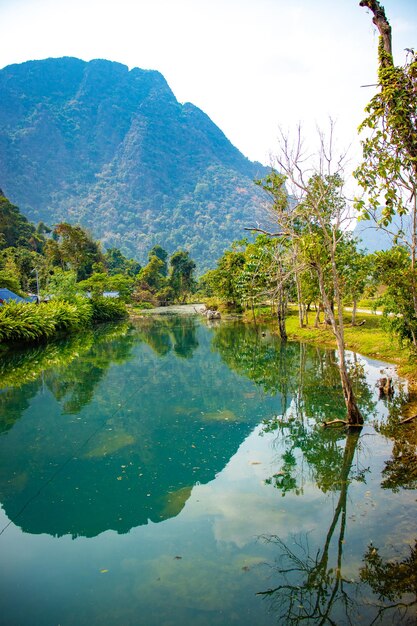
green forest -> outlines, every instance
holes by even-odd
[[[76,3],[39,1],[49,14],[64,17],[76,43],[88,29],[93,50],[98,11],[106,38],[104,14],[110,9],[112,46],[120,35],[143,63],[162,57],[141,57],[148,30],[174,68],[179,47],[196,95],[202,85],[221,103],[211,111],[223,124],[222,106],[232,106],[238,141],[260,140],[268,103],[283,118],[269,166],[247,159],[199,107],[177,100],[162,73],[101,59],[51,58],[0,67],[0,366],[0,462],[1,624],[83,626],[372,626],[415,624],[417,601],[417,123],[417,51],[406,48],[397,64],[390,23],[407,34],[417,25],[416,11],[406,29],[397,14],[374,0],[358,0],[354,3],[302,2],[195,3],[183,1],[84,3],[82,16]],[[325,98],[357,110],[360,126],[351,128],[341,106],[342,134],[335,118],[309,128],[317,97],[321,109]],[[363,57],[370,29],[377,31],[372,67]],[[276,101],[266,87],[270,64],[280,89]],[[284,127],[299,104],[306,109],[304,121]],[[340,146],[347,127],[355,154]],[[246,109],[241,84],[256,93]],[[273,41],[266,56],[256,32]],[[266,90],[252,88],[254,75],[261,78]],[[183,97],[172,70],[160,63]],[[240,34],[243,47],[234,47],[234,28]],[[368,27],[361,34],[357,13]],[[346,83],[341,89],[336,62]],[[225,55],[220,37],[230,42]],[[239,95],[239,112],[230,92]],[[83,22],[79,32],[70,17]],[[357,81],[364,104],[352,86]]]
[[[374,21],[381,34],[379,49],[379,90],[366,107],[366,116],[359,129],[364,158],[353,174],[359,193],[352,207],[346,186],[352,178],[343,155],[337,154],[335,147],[336,126],[330,121],[327,129],[319,131],[316,152],[306,165],[303,150],[303,132],[300,125],[292,135],[283,133],[271,171],[255,183],[270,203],[265,211],[264,228],[247,226],[248,239],[237,241],[219,259],[215,267],[196,280],[196,265],[188,250],[179,249],[170,255],[159,243],[152,247],[143,266],[114,246],[105,251],[83,226],[61,222],[51,227],[41,222],[35,227],[3,195],[0,200],[0,278],[2,285],[20,295],[35,294],[42,305],[14,303],[4,305],[0,312],[1,341],[33,341],[101,321],[127,316],[127,307],[146,308],[190,301],[205,301],[209,307],[236,312],[249,311],[256,324],[256,308],[266,304],[274,311],[278,332],[283,342],[288,338],[286,323],[290,308],[296,306],[300,329],[321,323],[332,331],[340,356],[340,371],[349,424],[358,425],[363,421],[356,403],[345,362],[345,328],[344,307],[351,307],[350,326],[356,326],[358,305],[384,310],[383,327],[414,352],[417,348],[417,153],[416,102],[417,60],[411,49],[404,66],[395,66],[392,53],[390,24],[378,2],[361,2],[374,13]],[[351,233],[355,219],[368,221],[374,228],[391,236],[392,246],[387,250],[367,254]]]
[[[99,245],[82,226],[60,223],[51,228],[42,223],[34,226],[4,196],[0,196],[0,286],[23,298],[31,294],[34,302],[5,300],[0,310],[0,341],[6,343],[23,341],[33,342],[87,327],[94,323],[127,317],[126,303],[143,308],[182,302],[195,290],[195,264],[187,251],[179,250],[170,256],[161,246],[156,245],[150,250],[148,263],[142,267],[136,260],[126,258],[118,248],[110,248],[104,253]]]

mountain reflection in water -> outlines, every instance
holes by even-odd
[[[5,355],[0,364],[0,500],[5,513],[0,536],[7,566],[0,578],[4,591],[0,611],[6,624],[123,624],[130,623],[217,626],[291,624],[413,624],[416,599],[415,494],[417,473],[415,424],[399,425],[399,416],[406,391],[397,380],[394,399],[379,400],[376,385],[382,365],[351,354],[348,361],[355,392],[366,421],[363,430],[348,434],[342,429],[323,429],[320,422],[344,415],[336,352],[296,343],[281,344],[275,337],[238,323],[224,323],[210,328],[192,318],[149,318],[136,322],[105,326],[65,340]]]
[[[0,497],[7,515],[26,532],[92,537],[108,529],[124,533],[137,526],[166,519],[180,513],[194,485],[212,480],[223,468],[242,442],[265,415],[280,409],[279,400],[270,398],[260,405],[258,394],[244,393],[254,388],[249,381],[240,380],[221,360],[210,355],[210,336],[199,331],[193,318],[175,319],[149,320],[136,330],[123,328],[119,336],[114,329],[96,338],[79,357],[71,358],[57,367],[44,371],[40,379],[7,393],[4,399],[8,414],[13,407],[14,420],[19,420],[5,438],[0,440]]]

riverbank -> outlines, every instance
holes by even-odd
[[[362,310],[356,314],[356,326],[352,327],[350,321],[351,317],[348,309],[346,309],[345,328],[346,348],[372,358],[389,362],[395,365],[400,375],[405,377],[417,386],[417,360],[407,345],[400,346],[397,339],[386,332],[383,328],[380,314],[376,314]],[[287,319],[287,331],[289,340],[314,343],[329,347],[336,347],[334,336],[329,326],[322,324],[317,328],[314,327],[314,313],[312,313],[310,322],[307,326],[300,328],[296,309],[290,309]],[[150,309],[138,310],[130,309],[129,314],[131,318],[153,315],[190,315],[201,314],[205,307],[205,304],[198,304],[174,305]],[[278,332],[275,321],[268,307],[256,310],[255,323],[271,325],[272,332]],[[222,319],[237,318],[246,323],[254,323],[252,311],[248,311],[242,315],[236,314],[231,316],[223,312]]]
[[[383,321],[380,315],[370,312],[361,311],[357,313],[355,326],[351,326],[351,313],[346,309],[345,324],[345,337],[347,349],[365,356],[394,365],[397,373],[408,381],[410,395],[408,404],[404,407],[403,416],[407,417],[417,413],[417,359],[408,345],[400,345],[396,337],[390,335],[382,326]],[[310,343],[326,347],[337,348],[334,336],[329,326],[322,323],[318,328],[314,328],[314,315],[312,313],[310,323],[301,329],[296,308],[289,310],[286,327],[289,340]],[[139,311],[129,311],[132,319],[149,315],[190,315],[200,314],[205,304],[189,304],[187,305],[175,305]],[[269,325],[273,333],[278,333],[276,322],[271,314],[270,309],[265,307],[256,311],[256,323]],[[241,319],[244,323],[255,324],[251,310],[241,315],[233,315],[233,319]],[[223,319],[227,320],[229,316],[223,312]]]
[[[346,349],[356,352],[368,357],[394,365],[398,375],[408,381],[409,400],[402,410],[402,416],[406,418],[417,414],[417,359],[410,347],[405,344],[401,346],[396,337],[390,335],[383,327],[383,320],[379,314],[361,312],[356,315],[356,326],[351,326],[351,316],[347,310],[345,320],[345,335]],[[291,310],[287,319],[287,332],[289,341],[298,341],[316,344],[322,346],[336,348],[336,342],[329,326],[322,324],[317,328],[314,327],[313,315],[310,324],[303,328],[299,327],[298,314],[296,310]],[[259,323],[264,322],[270,324],[275,324],[270,314],[267,310],[259,312],[257,319]],[[245,321],[253,323],[253,319],[248,315]],[[273,332],[279,333],[277,327]]]

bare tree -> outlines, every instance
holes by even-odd
[[[272,209],[281,230],[272,236],[288,239],[296,252],[298,264],[312,271],[317,278],[326,318],[332,329],[337,343],[340,375],[347,413],[346,425],[356,427],[363,424],[363,419],[357,404],[346,365],[341,276],[338,264],[338,251],[346,236],[345,231],[351,220],[350,208],[344,194],[344,166],[346,159],[346,154],[336,155],[334,148],[334,125],[331,120],[328,136],[319,131],[319,150],[314,158],[308,157],[303,147],[301,128],[297,128],[294,143],[287,134],[281,133],[280,150],[275,158],[274,169],[260,184],[269,195],[272,201]],[[332,423],[341,422],[335,419]]]

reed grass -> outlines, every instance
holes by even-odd
[[[127,316],[127,311],[123,302],[101,297],[90,300],[79,297],[70,302],[63,300],[54,300],[39,305],[34,303],[22,303],[10,302],[0,307],[0,343],[11,344],[9,343],[27,342],[32,343],[47,340],[59,334],[71,333],[89,327],[94,323],[121,319]]]

